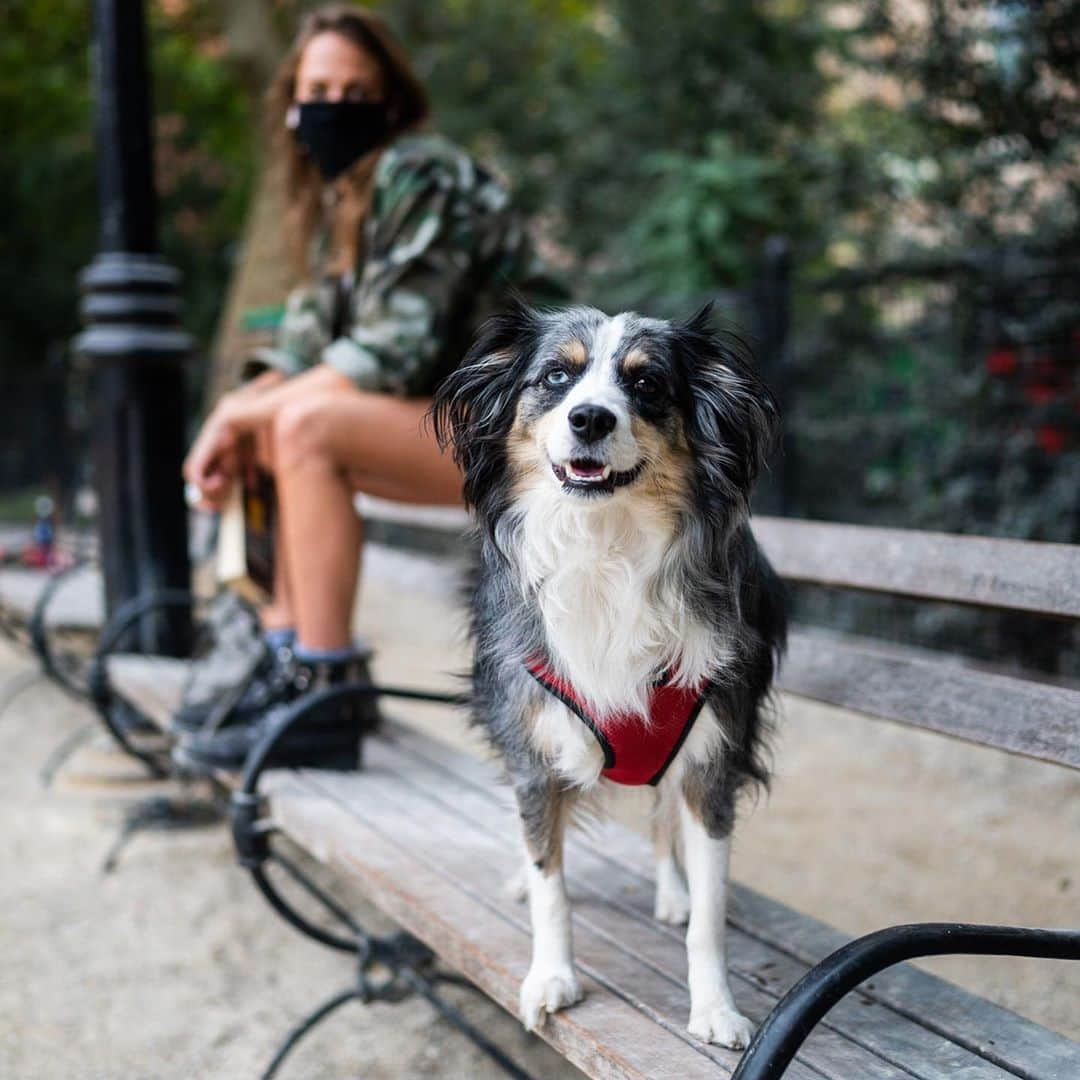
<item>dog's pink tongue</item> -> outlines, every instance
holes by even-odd
[[[589,461],[570,461],[572,471],[577,475],[587,477],[602,476],[605,467],[601,464]]]

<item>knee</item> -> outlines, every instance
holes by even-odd
[[[327,456],[329,447],[325,420],[320,401],[316,398],[303,398],[284,403],[273,420],[272,437],[274,460],[278,468],[287,468],[310,464],[323,460]]]

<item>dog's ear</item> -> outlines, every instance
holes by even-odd
[[[461,364],[441,382],[435,393],[431,414],[436,438],[443,449],[450,447],[464,475],[464,493],[467,504],[476,507],[497,482],[504,466],[503,442],[514,420],[514,403],[523,373],[534,350],[539,327],[539,314],[520,302],[516,301],[504,311],[486,320]]]
[[[701,493],[719,510],[734,503],[746,510],[754,482],[776,440],[781,420],[777,401],[755,371],[749,348],[735,334],[717,329],[712,323],[712,305],[708,304],[684,323],[674,325],[674,343],[685,367],[688,398],[686,405],[686,436],[695,460]]]

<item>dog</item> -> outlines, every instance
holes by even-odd
[[[653,785],[657,877],[655,916],[674,925],[686,922],[691,1035],[736,1050],[747,1046],[753,1026],[737,1009],[728,982],[725,949],[726,888],[736,797],[743,788],[766,784],[770,688],[787,634],[782,584],[754,540],[748,524],[750,490],[779,429],[779,410],[737,337],[713,327],[709,307],[683,323],[625,313],[610,317],[595,309],[537,310],[520,305],[487,321],[461,365],[438,387],[432,412],[436,437],[463,469],[465,502],[476,512],[478,567],[472,589],[473,717],[501,758],[516,795],[527,855],[524,871],[533,933],[532,961],[520,993],[521,1018],[528,1029],[583,997],[573,966],[570,910],[563,875],[563,838],[568,822],[631,785]]]

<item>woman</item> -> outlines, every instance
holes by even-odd
[[[457,504],[462,478],[424,423],[434,385],[460,360],[478,322],[500,303],[508,289],[535,294],[542,280],[534,271],[530,247],[499,184],[465,153],[440,137],[419,132],[428,114],[427,98],[399,45],[371,12],[335,5],[309,14],[271,89],[271,115],[289,176],[288,227],[298,258],[308,261],[308,283],[290,295],[273,348],[260,350],[249,363],[249,382],[220,401],[205,422],[184,464],[185,479],[199,489],[203,505],[218,510],[249,458],[274,475],[279,511],[274,597],[262,614],[269,649],[225,727],[212,734],[194,731],[178,746],[177,757],[189,769],[239,768],[272,707],[315,685],[366,676],[365,655],[351,643],[350,622],[359,571],[363,528],[352,506],[355,491],[410,502]],[[318,763],[355,763],[357,719],[338,716],[318,730]],[[177,719],[181,728],[196,729],[207,714],[196,709]],[[311,760],[312,728],[306,727],[303,760]]]

